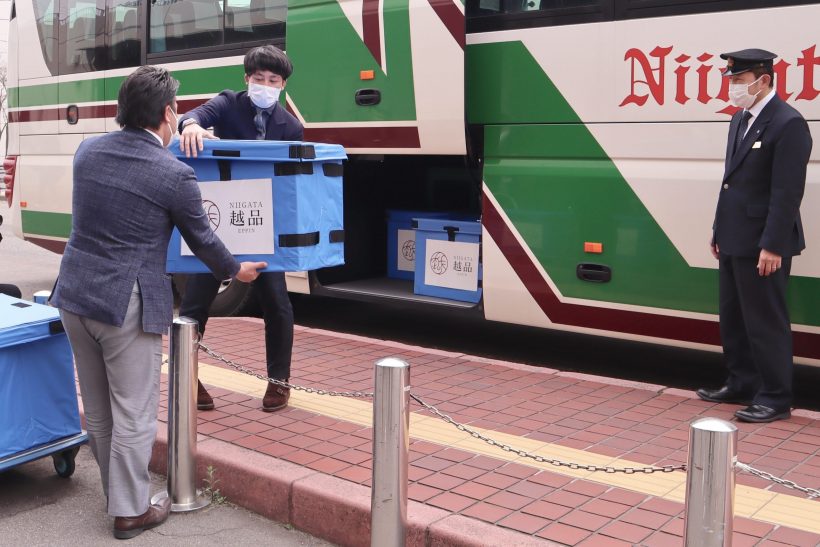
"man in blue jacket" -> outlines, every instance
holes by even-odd
[[[129,539],[164,522],[170,509],[168,499],[150,506],[148,466],[156,433],[163,336],[172,322],[173,300],[170,276],[165,273],[167,249],[172,230],[176,226],[196,256],[221,278],[230,277],[243,282],[252,282],[266,263],[237,262],[212,230],[202,207],[202,200],[193,169],[179,161],[166,149],[176,131],[176,82],[164,68],[141,66],[125,80],[119,91],[117,121],[124,129],[82,141],[75,155],[73,167],[72,227],[51,301],[59,310],[71,344],[79,380],[91,449],[99,465],[108,513],[114,517],[114,537]]]
[[[283,52],[276,47],[268,45],[252,49],[246,55],[244,61],[246,91],[236,92],[226,90],[207,102],[184,115],[180,121],[181,147],[190,158],[202,150],[202,139],[215,138],[252,140],[303,141],[303,125],[279,103],[279,96],[293,70],[291,62]],[[293,336],[293,313],[283,272],[263,272],[253,284],[254,291],[264,315],[267,371],[268,377],[288,382],[290,376]],[[221,281],[205,273],[188,277],[179,315],[196,319],[203,335],[208,318],[209,309],[219,289]],[[262,411],[272,412],[286,407],[290,394],[289,388],[269,382],[262,403]],[[214,409],[214,401],[200,382],[198,386],[198,409],[203,410]]]
[[[729,129],[725,167],[713,228],[711,252],[719,262],[719,307],[721,336],[729,377],[720,389],[699,389],[696,394],[706,401],[750,404],[734,414],[740,421],[760,423],[789,418],[792,398],[793,355],[791,326],[786,301],[786,290],[793,256],[798,255],[806,247],[799,209],[805,188],[807,168],[813,142],[807,123],[800,113],[778,97],[774,89],[773,53],[758,48],[721,54],[728,63],[723,75],[730,79],[729,98],[740,109],[732,118]]]

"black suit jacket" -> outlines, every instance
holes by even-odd
[[[737,150],[733,151],[742,112],[736,113],[731,120],[728,138],[725,168],[713,229],[713,241],[720,247],[720,252],[728,255],[755,257],[764,249],[782,256],[796,256],[806,247],[799,209],[804,192],[807,166],[812,146],[812,141],[808,125],[799,112],[775,95],[755,119]]]
[[[185,119],[194,118],[200,126],[206,128],[213,127],[216,136],[222,139],[256,140],[256,128],[254,121],[257,111],[248,96],[246,91],[238,92],[225,90],[212,99],[187,113],[181,118],[179,124],[180,130]],[[303,125],[279,103],[273,111],[268,121],[265,140],[284,141],[303,141]]]

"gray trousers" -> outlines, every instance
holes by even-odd
[[[113,516],[138,516],[148,510],[150,481],[148,466],[156,433],[162,349],[160,335],[143,332],[142,326],[142,309],[141,296],[135,284],[123,325],[119,328],[61,310],[61,317],[72,347],[78,376],[91,449],[99,465],[104,493],[108,499],[108,513]]]

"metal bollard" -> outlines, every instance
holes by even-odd
[[[168,410],[168,457],[167,490],[154,496],[152,504],[166,497],[171,497],[171,512],[187,512],[203,508],[210,504],[210,500],[196,489],[196,468],[197,412],[196,405],[198,358],[198,322],[188,317],[179,317],[173,321],[170,337]]]
[[[373,427],[371,521],[371,547],[401,547],[405,546],[407,515],[407,486],[409,443],[409,381],[410,371],[408,363],[396,358],[386,358],[375,363],[375,393],[373,411]]]
[[[737,459],[737,427],[732,423],[716,418],[702,418],[692,422],[690,426],[686,492],[685,499],[685,518],[684,545],[688,547],[731,547],[732,541],[734,508],[735,466]]]

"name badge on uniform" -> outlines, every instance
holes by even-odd
[[[762,144],[762,142],[761,141],[757,141],[753,144],[752,148],[755,149],[761,148]]]

